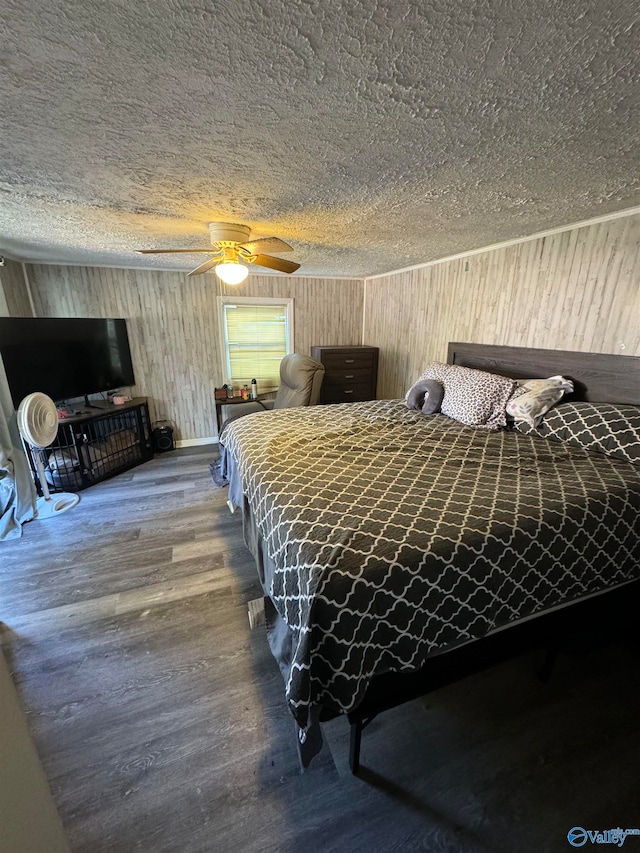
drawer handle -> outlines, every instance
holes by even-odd
[[[344,393],[347,394],[353,394],[353,390],[345,390]]]
[[[344,360],[346,364],[350,364],[354,363],[355,359],[349,359],[345,358]]]
[[[354,378],[354,376],[353,374],[352,374],[345,375],[344,379],[349,379]]]

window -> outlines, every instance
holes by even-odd
[[[225,362],[225,380],[237,387],[250,383],[256,377],[260,391],[277,388],[279,384],[279,366],[282,358],[292,351],[293,331],[293,299],[279,299],[252,297],[238,297],[224,296],[219,298],[221,305],[220,311]]]

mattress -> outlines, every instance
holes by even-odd
[[[322,708],[344,713],[358,706],[372,678],[379,673],[416,671],[431,656],[514,623],[640,577],[640,540],[637,521],[640,508],[640,467],[552,440],[506,431],[474,430],[442,415],[427,416],[408,410],[402,401],[374,401],[366,403],[293,409],[251,415],[229,424],[220,437],[237,470],[246,507],[255,529],[250,544],[262,567],[261,578],[267,595],[288,631],[288,652],[279,661],[286,683],[286,699],[304,740]]]

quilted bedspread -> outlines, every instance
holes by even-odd
[[[290,708],[303,732],[310,728],[314,706],[346,711],[356,707],[373,675],[383,672],[416,670],[434,652],[480,637],[515,620],[640,577],[640,467],[554,441],[511,432],[475,430],[441,415],[426,416],[408,410],[400,400],[294,409],[250,415],[228,425],[221,438],[238,466],[244,491],[275,568],[266,591],[293,634],[293,655],[285,691]]]

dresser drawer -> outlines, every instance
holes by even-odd
[[[323,385],[322,398],[322,403],[364,402],[372,399],[371,392],[371,381],[360,383],[331,384]]]
[[[343,352],[324,352],[321,359],[326,371],[344,370],[346,368],[353,369],[364,368],[371,369],[374,359],[374,353],[370,350],[359,351],[354,350]]]
[[[360,384],[367,383],[371,386],[372,378],[372,372],[370,367],[362,368],[353,368],[347,365],[346,367],[327,369],[324,376],[323,385],[325,387],[336,385],[343,387],[348,387],[354,384]]]

